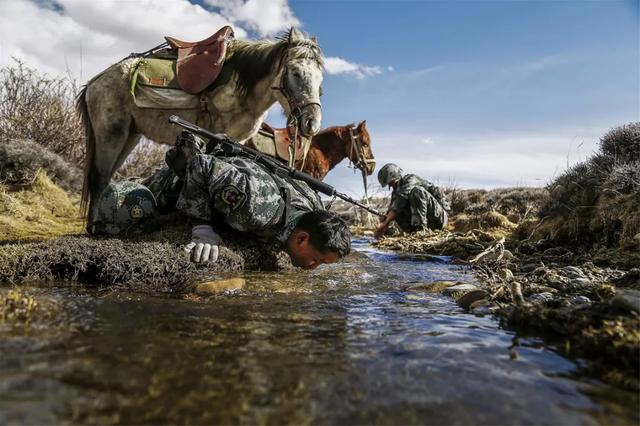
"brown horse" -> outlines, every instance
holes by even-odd
[[[305,160],[299,159],[295,162],[295,167],[316,178],[321,180],[339,163],[346,158],[357,168],[363,172],[363,177],[372,174],[375,168],[375,160],[371,148],[371,138],[366,126],[366,121],[362,121],[358,125],[352,124],[344,126],[333,126],[320,131],[311,140],[311,144]],[[287,134],[286,129],[273,129],[268,126],[263,126],[263,129],[268,129],[273,133],[266,145],[256,137],[250,139],[246,144],[247,146],[261,151],[284,161],[288,160],[284,154],[285,150],[275,146],[280,142],[278,135]]]

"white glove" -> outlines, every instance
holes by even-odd
[[[184,250],[191,254],[191,261],[198,263],[211,262],[216,262],[219,254],[219,245],[222,241],[221,237],[214,231],[210,225],[197,225],[192,228],[191,242],[184,247]]]

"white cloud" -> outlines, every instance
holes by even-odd
[[[113,63],[133,52],[144,51],[161,43],[165,34],[184,39],[201,39],[210,35],[222,26],[231,23],[227,18],[184,0],[165,0],[161,2],[142,1],[130,2],[107,1],[60,0],[56,2],[38,3],[22,0],[2,0],[0,4],[0,67],[12,63],[11,56],[18,57],[30,66],[55,75],[65,74],[68,68],[73,75],[79,78],[82,70],[82,79],[86,80]],[[246,30],[236,27],[236,36],[246,36]]]
[[[354,63],[338,57],[327,57],[325,60],[325,69],[328,74],[332,75],[345,74],[352,75],[359,79],[362,79],[366,77],[382,74],[382,69],[378,66],[368,66]]]
[[[597,148],[599,136],[606,133],[607,127],[588,129],[554,129],[545,134],[517,133],[484,134],[480,135],[440,134],[426,138],[418,134],[386,133],[372,133],[373,139],[372,147],[379,167],[388,162],[398,163],[406,172],[415,173],[440,184],[446,185],[453,182],[458,186],[466,188],[486,188],[524,185],[529,186],[542,186],[564,171],[568,166],[589,157]]]
[[[262,36],[271,35],[289,28],[293,26],[301,26],[300,22],[294,15],[286,0],[206,0],[206,3],[220,9],[222,14],[237,23],[245,25],[248,28],[257,32]]]
[[[12,57],[18,58],[28,65],[51,75],[65,75],[69,73],[83,83],[113,63],[133,52],[143,52],[163,42],[165,34],[188,40],[199,40],[207,37],[224,25],[233,25],[237,38],[246,38],[249,32],[256,32],[261,36],[268,36],[301,24],[285,0],[206,0],[208,5],[214,7],[215,11],[208,10],[187,0],[164,0],[160,2],[148,0],[132,1],[103,0],[97,1],[73,0],[42,0],[38,2],[26,0],[0,0],[0,67],[13,64]],[[360,78],[381,74],[381,67],[356,64],[341,58],[332,57],[326,60],[328,74],[348,74]]]

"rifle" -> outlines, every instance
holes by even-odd
[[[313,190],[332,197],[336,197],[359,207],[380,217],[386,216],[378,211],[344,194],[339,192],[333,187],[305,173],[290,167],[258,151],[240,144],[221,134],[216,134],[208,130],[182,119],[175,115],[171,115],[168,121],[210,141],[215,142],[226,154],[233,155],[239,155],[247,157],[264,166],[280,177],[299,180],[304,182]]]

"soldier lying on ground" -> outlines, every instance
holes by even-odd
[[[389,210],[374,234],[378,238],[385,234],[390,223],[394,220],[403,232],[415,232],[427,229],[442,229],[447,223],[447,212],[449,205],[438,187],[427,181],[413,174],[402,175],[402,169],[393,163],[388,163],[382,167],[378,173],[378,179],[383,188],[388,185],[393,189]]]
[[[193,223],[191,241],[184,249],[190,253],[192,262],[216,262],[222,238],[213,230],[216,225],[223,225],[243,233],[247,233],[263,241],[274,249],[287,251],[294,266],[313,269],[324,263],[333,263],[350,252],[350,231],[345,221],[334,213],[326,210],[318,195],[303,182],[279,176],[249,158],[224,155],[221,151],[215,151],[210,155],[202,153],[204,146],[191,133],[183,132],[176,144],[167,154],[166,159],[171,168],[162,169],[143,182],[150,188],[158,202],[159,212],[168,212],[177,209],[187,214]]]

